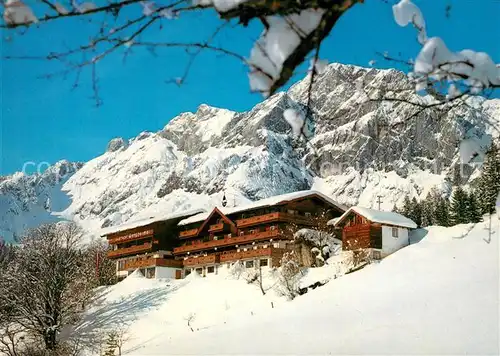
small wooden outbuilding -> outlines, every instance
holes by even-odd
[[[410,219],[398,213],[377,210],[356,206],[350,208],[339,218],[335,221],[334,226],[342,231],[342,242],[343,250],[372,249],[374,259],[382,258],[396,251],[409,244],[409,230],[417,228],[417,224]]]

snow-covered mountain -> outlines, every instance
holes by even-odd
[[[278,93],[243,114],[202,104],[195,113],[183,113],[173,119],[159,132],[144,132],[131,139],[116,138],[109,143],[105,153],[81,166],[60,162],[42,175],[26,176],[19,174],[0,178],[0,235],[8,239],[41,222],[63,217],[78,221],[91,232],[132,219],[191,208],[208,207],[219,204],[224,191],[230,205],[304,189],[314,188],[347,205],[358,204],[376,207],[377,196],[381,196],[383,208],[389,209],[407,195],[424,197],[433,186],[448,192],[451,168],[459,162],[458,144],[464,139],[473,139],[480,143],[478,160],[496,132],[490,123],[497,123],[500,116],[500,100],[473,99],[468,105],[462,105],[446,110],[427,110],[414,115],[420,108],[397,101],[369,101],[366,96],[379,97],[387,92],[410,87],[405,74],[394,70],[368,69],[349,65],[331,64],[318,79],[312,95],[312,120],[308,123],[313,135],[307,144],[291,135],[290,125],[283,119],[283,111],[291,107],[302,111],[307,98],[309,78],[300,81],[287,92]],[[414,101],[431,99],[400,91],[397,97]],[[62,166],[69,169],[62,180],[49,177]]]

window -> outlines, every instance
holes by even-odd
[[[211,266],[207,267],[207,272],[209,273],[213,273],[215,272],[215,268],[214,266]]]
[[[252,260],[248,261],[245,262],[245,267],[248,268],[253,268],[254,266],[254,261]]]
[[[190,269],[186,269],[185,271],[185,275],[186,277],[191,274],[191,270]]]
[[[197,268],[196,271],[199,275],[201,275],[203,271],[203,269],[201,268]]]
[[[260,261],[260,265],[261,267],[268,266],[268,259],[261,259]]]
[[[256,230],[252,229],[251,231],[250,229],[250,234],[255,234]]]
[[[123,260],[119,260],[121,261],[118,261],[118,270],[120,270],[120,271],[125,269],[125,262],[127,261]]]
[[[394,227],[392,229],[392,237],[397,238],[398,238],[398,228]]]
[[[243,230],[242,232],[241,230],[239,233],[240,236],[243,236],[244,234]]]
[[[274,226],[273,224],[271,227],[270,225],[270,230],[275,230],[276,228],[275,224]]]

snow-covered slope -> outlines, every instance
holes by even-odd
[[[89,311],[84,322],[78,329],[81,334],[96,337],[96,328],[108,329],[119,328],[125,332],[124,352],[128,355],[196,354],[201,355],[259,355],[396,354],[499,354],[499,244],[500,220],[494,216],[493,231],[488,231],[488,222],[472,225],[461,225],[450,228],[432,227],[426,230],[415,230],[412,239],[412,244],[381,261],[360,271],[331,280],[327,284],[291,301],[287,301],[270,292],[262,297],[259,288],[225,274],[203,278],[192,276],[185,280],[150,280],[134,275],[104,291],[101,298]],[[313,270],[308,274],[323,278],[328,274],[333,275],[336,271],[327,265]]]
[[[113,139],[104,154],[88,162],[61,185],[46,184],[47,178],[40,176],[20,178],[19,174],[0,178],[0,233],[8,239],[39,222],[54,219],[54,214],[76,220],[91,232],[127,221],[219,204],[224,190],[230,206],[275,195],[311,188],[322,192],[343,204],[376,207],[377,196],[382,196],[382,208],[389,209],[397,202],[401,203],[405,195],[425,196],[434,186],[448,193],[450,186],[451,168],[459,162],[458,145],[463,138],[479,139],[479,158],[497,131],[489,123],[497,123],[500,116],[500,100],[474,100],[467,106],[463,105],[448,111],[428,110],[406,121],[415,111],[415,107],[399,102],[366,101],[365,90],[375,96],[409,85],[403,73],[393,70],[368,69],[349,65],[331,64],[319,78],[312,96],[313,120],[310,126],[313,133],[310,143],[306,145],[290,135],[291,129],[282,116],[286,108],[303,108],[307,97],[308,79],[299,82],[287,92],[274,95],[247,112],[239,113],[203,105],[194,113],[184,113],[174,118],[158,133],[144,132],[129,140],[121,138]],[[47,211],[44,207],[47,198],[61,203]],[[410,93],[400,93],[401,97],[416,101],[422,98]],[[37,182],[35,191],[25,185],[27,181]],[[464,171],[469,174],[473,168],[468,168]]]

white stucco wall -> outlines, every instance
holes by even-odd
[[[402,248],[403,247],[408,245],[408,229],[399,227],[398,230],[398,237],[392,237],[392,226],[382,226],[382,254],[385,256],[394,252]]]
[[[166,267],[155,267],[156,269],[155,274],[155,278],[170,278],[175,279],[175,274],[178,269],[174,268]]]

